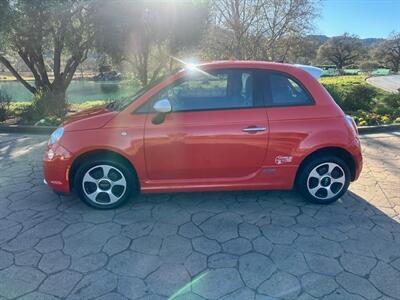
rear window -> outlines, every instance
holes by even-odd
[[[282,106],[305,105],[312,104],[315,102],[313,100],[303,87],[294,79],[284,74],[278,73],[269,73],[269,88],[270,86],[269,98],[267,94],[268,104],[270,106]]]

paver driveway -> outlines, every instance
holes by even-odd
[[[329,207],[307,204],[293,192],[242,192],[167,194],[142,196],[122,208],[110,211],[98,211],[85,206],[72,196],[56,196],[42,182],[41,157],[46,137],[0,134],[0,298],[47,299],[61,298],[74,299],[116,299],[135,298],[144,299],[265,299],[286,298],[309,299],[400,299],[400,134],[365,135],[362,140],[365,154],[365,166],[361,178],[341,200]]]

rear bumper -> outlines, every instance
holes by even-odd
[[[355,138],[351,146],[351,147],[350,151],[354,160],[355,164],[355,169],[354,176],[352,179],[352,181],[354,181],[358,179],[361,173],[363,166],[363,161],[361,145],[359,138]]]
[[[64,193],[70,193],[69,172],[72,160],[71,155],[66,149],[59,145],[55,144],[45,151],[43,158],[43,163],[44,183],[57,192]]]

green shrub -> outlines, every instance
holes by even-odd
[[[394,121],[394,123],[399,124],[400,122],[400,117],[397,117]]]
[[[31,105],[27,107],[21,114],[22,123],[31,124],[36,123],[42,119],[47,118],[60,118],[64,116],[67,112],[68,106],[65,100],[57,94],[50,92],[44,93],[38,93],[34,95]]]
[[[0,122],[3,122],[9,118],[9,109],[11,100],[10,96],[6,93],[4,91],[0,90]]]
[[[328,91],[336,102],[346,113],[353,112],[360,110],[371,111],[375,103],[374,99],[377,95],[376,89],[374,87],[364,84],[344,85],[340,85],[326,84],[325,86]]]
[[[374,104],[374,99],[377,94],[376,89],[367,85],[362,84],[360,85],[354,85],[346,89],[343,94],[343,99],[342,106],[343,110],[348,111],[366,110],[366,111],[370,110]]]
[[[400,116],[400,93],[396,93],[398,94],[390,94],[384,95],[381,99],[380,97],[380,102],[378,108],[382,109],[383,107],[383,113],[388,114],[394,116]]]

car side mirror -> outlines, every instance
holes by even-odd
[[[172,111],[172,107],[170,101],[167,99],[160,99],[162,100],[158,100],[153,106],[153,109],[157,112],[156,116],[152,119],[153,124],[160,124],[164,122],[166,114]]]
[[[172,109],[170,101],[167,99],[161,99],[163,100],[158,100],[153,106],[154,110],[159,113],[168,113],[172,111]]]

